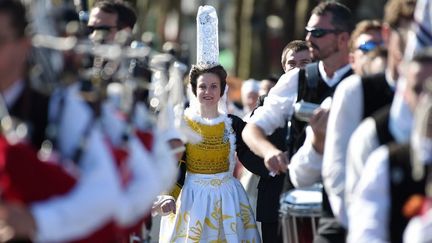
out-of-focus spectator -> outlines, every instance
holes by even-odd
[[[369,75],[381,73],[385,72],[385,71],[387,64],[388,50],[384,47],[378,47],[373,50],[367,53],[366,54],[363,66],[363,68],[362,72],[367,75]]]
[[[261,80],[259,90],[259,96],[266,95],[267,95],[271,88],[275,86],[277,82],[277,78],[275,77],[271,77]]]
[[[248,79],[242,83],[241,92],[241,99],[243,106],[243,119],[247,120],[249,118],[252,111],[256,106],[256,103],[258,99],[260,86],[259,81],[254,79]]]
[[[307,41],[299,40],[294,40],[290,42],[284,47],[282,54],[281,61],[281,62],[284,72],[287,72],[295,68],[303,68],[309,63],[312,61],[311,53],[309,52],[309,48],[306,42]]]
[[[381,33],[382,29],[382,23],[376,20],[363,20],[356,25],[356,27],[352,33],[351,38],[349,43],[350,51],[350,62],[355,73],[359,75],[364,75],[363,68],[366,60],[365,57],[367,53],[383,45],[383,41]]]

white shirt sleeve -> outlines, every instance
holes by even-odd
[[[347,221],[344,203],[345,171],[345,165],[347,146],[352,133],[361,121],[363,106],[363,94],[360,77],[356,75],[352,75],[347,78],[337,87],[334,95],[327,126],[322,169],[322,173],[323,183],[326,189],[332,210],[335,216],[343,226],[347,226]]]
[[[428,243],[432,242],[432,210],[430,207],[426,212],[425,214],[412,218],[408,224],[404,232],[403,238],[403,242],[406,243]]]
[[[167,144],[167,138],[153,128],[147,126],[148,132],[152,132],[153,140],[153,147],[152,151],[147,150],[142,143],[133,133],[129,135],[127,151],[128,155],[126,164],[128,168],[119,168],[122,173],[130,173],[130,179],[122,189],[122,193],[117,206],[115,214],[116,223],[126,227],[131,225],[144,217],[146,213],[150,212],[153,202],[160,193],[171,188],[174,184],[177,172],[177,163]],[[112,144],[117,147],[122,145],[122,140],[124,132],[128,129],[126,121],[119,114],[118,108],[108,101],[103,103],[103,115],[104,133],[109,137]],[[165,135],[167,130],[175,130],[173,125],[167,125],[170,121],[164,121],[166,124],[161,127]],[[142,112],[140,118],[142,124],[151,114],[147,112]],[[173,117],[164,116],[165,120],[168,119],[173,120]],[[146,129],[146,127],[139,127],[142,129]],[[136,115],[141,114],[136,111]]]
[[[311,186],[316,183],[321,181],[322,155],[315,151],[312,145],[311,140],[311,136],[313,136],[313,132],[310,126],[306,126],[306,138],[304,144],[300,148],[293,156],[288,167],[291,181],[295,187],[304,187]]]
[[[55,198],[32,204],[31,209],[36,221],[37,229],[36,242],[55,242],[68,241],[85,236],[107,223],[113,218],[120,194],[120,186],[114,161],[108,148],[99,122],[91,122],[92,111],[79,94],[78,86],[73,86],[67,90],[62,111],[62,117],[58,129],[58,142],[60,153],[67,158],[71,158],[88,124],[92,124],[85,148],[79,162],[79,177],[76,185],[68,194]],[[57,103],[51,103],[51,108],[56,108]]]
[[[430,31],[432,28],[432,5],[431,1],[427,0],[417,0],[416,2],[414,16],[413,27],[409,30],[404,54],[404,58],[408,60],[412,59],[413,55],[423,48],[432,44],[432,40],[430,37]]]
[[[380,144],[379,143],[376,130],[376,124],[373,118],[366,118],[354,132],[350,139],[347,153],[346,168],[346,186],[345,190],[346,202],[346,206],[349,211],[351,200],[355,191],[359,181],[363,172],[364,166],[368,158],[374,150],[378,148]]]
[[[350,225],[354,225],[349,229],[348,236],[348,243],[362,243],[366,242],[370,243],[389,242],[388,229],[388,225],[390,202],[388,156],[388,148],[385,146],[381,146],[371,154],[367,161],[359,183],[354,195],[353,201],[349,210],[349,215]]]
[[[156,136],[152,152],[146,150],[138,139],[132,137],[129,143],[129,151],[128,166],[132,174],[132,178],[125,189],[123,189],[119,204],[116,209],[116,222],[120,225],[125,226],[129,226],[141,219],[146,213],[150,212],[153,203],[162,192],[170,189],[175,183],[177,176],[177,164],[172,153],[166,152],[170,150],[164,139],[157,138]]]
[[[36,242],[57,242],[73,240],[87,235],[99,228],[112,219],[120,194],[120,186],[118,182],[117,173],[110,153],[103,142],[103,138],[99,129],[94,129],[89,137],[88,146],[80,162],[80,175],[77,183],[71,192],[63,196],[40,202],[31,205],[31,210],[36,222],[37,228]]]
[[[248,120],[249,123],[253,123],[263,129],[266,135],[272,134],[276,128],[284,126],[288,118],[292,115],[293,111],[293,105],[297,98],[298,86],[299,69],[294,69],[281,76],[279,80],[275,86],[271,89],[267,97],[265,98],[263,106],[258,107],[254,112],[253,116]]]

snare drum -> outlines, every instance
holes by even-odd
[[[291,190],[282,194],[280,200],[280,218],[282,229],[284,243],[311,243],[316,232],[318,220],[321,215],[322,199],[322,195],[321,186],[313,186],[313,187]]]

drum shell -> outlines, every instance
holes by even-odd
[[[296,189],[283,193],[280,199],[280,208],[279,213],[280,217],[280,225],[282,229],[282,234],[284,243],[312,243],[314,235],[315,235],[319,217],[321,216],[322,206],[322,195],[320,187],[311,187],[313,188],[300,189]],[[299,192],[303,195],[312,195],[313,199],[300,202],[296,201],[293,195]]]

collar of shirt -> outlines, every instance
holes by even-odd
[[[395,91],[396,87],[396,80],[394,80],[392,76],[388,70],[386,70],[385,73],[385,77],[388,84],[393,91]]]
[[[10,108],[11,108],[16,101],[23,90],[24,88],[24,81],[22,80],[18,80],[10,87],[2,93],[4,101],[5,102],[7,107]]]
[[[351,65],[349,64],[347,64],[344,66],[335,71],[332,78],[328,77],[327,73],[325,72],[323,62],[321,61],[319,61],[318,66],[320,74],[323,79],[326,83],[328,85],[331,87],[332,87],[338,83],[346,72],[347,72],[351,69]]]

